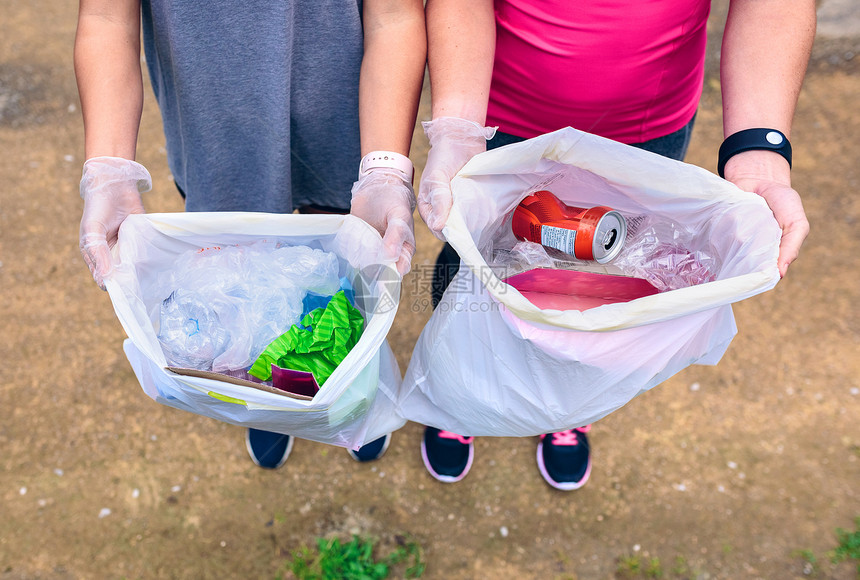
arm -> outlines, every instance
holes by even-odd
[[[414,128],[424,74],[426,55],[426,34],[421,0],[365,0],[363,10],[364,32],[364,56],[361,67],[359,91],[359,112],[362,155],[378,150],[394,151],[408,156]]]
[[[80,5],[74,55],[74,63],[84,122],[86,159],[96,156],[111,156],[134,159],[143,101],[143,89],[140,62],[140,0],[81,0]]]
[[[453,202],[453,196],[450,183],[456,174],[473,156],[486,150],[486,141],[494,135],[495,129],[485,128],[495,49],[495,20],[493,0],[476,0],[470,3],[458,0],[427,0],[428,56],[432,101],[432,120],[422,124],[431,146],[419,188],[418,203],[419,213],[432,232],[440,239]]]
[[[74,61],[84,123],[86,159],[80,189],[84,203],[79,242],[82,254],[97,284],[104,288],[103,278],[112,270],[110,248],[116,243],[119,227],[127,215],[144,212],[139,193],[151,189],[151,177],[144,167],[134,162],[143,100],[143,93],[140,63],[140,0],[81,0],[75,46]]]
[[[432,118],[455,117],[473,121],[481,125],[485,124],[495,49],[495,20],[492,0],[481,0],[470,2],[459,0],[427,0],[428,61],[432,96]]]
[[[359,83],[359,119],[362,156],[375,151],[386,151],[408,156],[416,119],[426,60],[426,34],[422,0],[365,0],[363,6],[364,50]],[[415,248],[413,211],[415,203],[410,170],[409,175],[391,167],[376,167],[362,174],[352,188],[351,213],[375,227],[383,237],[383,259],[395,262],[397,270],[403,275],[407,274]],[[411,170],[411,162],[404,158],[405,165]]]
[[[815,0],[732,0],[726,24],[721,55],[721,73],[725,137],[744,129],[758,127],[777,129],[789,137],[792,120],[815,34]],[[749,151],[730,157],[725,168],[725,178],[745,190],[759,194],[766,200],[782,230],[778,264],[781,275],[785,275],[788,266],[797,256],[809,229],[799,195],[791,186],[789,165],[779,154],[767,151]]]

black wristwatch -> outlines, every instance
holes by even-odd
[[[783,133],[775,129],[759,128],[752,128],[739,131],[726,138],[720,147],[718,157],[718,175],[724,178],[724,171],[727,161],[733,156],[739,153],[751,150],[769,150],[780,154],[786,159],[790,168],[792,164],[792,150],[790,142]]]

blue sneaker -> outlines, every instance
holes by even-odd
[[[282,466],[289,456],[295,440],[292,436],[257,429],[249,428],[246,434],[246,447],[252,460],[260,467],[268,469],[276,469]]]
[[[422,459],[427,470],[436,479],[445,483],[451,483],[460,481],[469,473],[474,457],[474,437],[465,437],[452,432],[428,426],[425,430],[421,445]]]
[[[589,444],[586,434],[590,431],[591,425],[587,426],[549,434],[541,435],[537,451],[537,461],[540,473],[546,482],[556,489],[566,491],[578,489],[586,483],[590,475],[592,464]]]
[[[377,460],[386,452],[391,440],[391,435],[390,433],[360,447],[357,451],[350,449],[347,450],[350,456],[355,460],[359,462],[367,462]]]

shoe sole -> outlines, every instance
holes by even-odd
[[[423,462],[425,467],[432,477],[441,482],[446,483],[455,483],[461,481],[470,472],[474,457],[474,444],[469,444],[469,454],[467,463],[462,473],[456,476],[446,475],[437,473],[432,467],[427,454],[426,445],[422,438],[421,447],[421,453]]]
[[[285,451],[280,461],[275,466],[265,466],[260,464],[253,451],[250,440],[250,431],[246,428],[245,444],[249,455],[254,464],[263,469],[272,469],[272,470],[280,468],[286,461],[291,453],[295,441],[295,437],[289,435],[289,440]]]
[[[589,455],[587,467],[582,479],[577,482],[557,482],[550,476],[546,468],[542,453],[543,445],[543,441],[538,443],[537,452],[537,462],[540,474],[547,483],[554,488],[563,491],[570,491],[578,489],[585,485],[589,479],[592,467],[592,461]]]
[[[389,446],[392,439],[392,435],[390,433],[385,435],[386,439],[381,450],[376,457],[369,459],[362,459],[357,456],[356,452],[352,449],[346,449],[351,458],[357,462],[364,463],[377,460],[381,458],[386,452]]]

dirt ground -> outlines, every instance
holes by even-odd
[[[391,546],[398,536],[411,536],[423,547],[428,579],[513,578],[636,578],[636,562],[659,562],[663,578],[855,578],[855,565],[830,565],[825,553],[836,545],[835,528],[854,529],[854,518],[860,516],[860,281],[859,196],[860,7],[852,0],[823,0],[818,39],[793,130],[795,188],[802,193],[813,230],[799,259],[776,289],[736,305],[737,337],[717,367],[690,367],[596,424],[592,432],[594,471],[589,485],[573,493],[556,492],[543,483],[534,464],[535,439],[478,438],[473,472],[460,484],[440,485],[425,472],[419,455],[420,427],[410,423],[396,433],[387,455],[375,464],[356,464],[342,449],[299,440],[286,466],[275,472],[257,469],[246,456],[241,428],[158,405],[143,394],[120,348],[124,336],[107,296],[94,285],[77,251],[77,234],[81,203],[77,191],[83,152],[81,122],[71,58],[77,4],[69,0],[0,0],[0,401],[0,579],[274,578],[290,553],[319,536],[361,533]],[[715,2],[705,91],[688,160],[714,172],[721,131],[716,52],[726,5]],[[138,159],[152,171],[155,188],[145,199],[149,211],[182,211],[168,172],[159,117],[152,95],[147,92]],[[403,370],[429,311],[422,306],[428,287],[408,282],[390,339]],[[416,270],[432,262],[439,245],[419,221]],[[426,156],[426,138],[417,130],[413,159],[420,169]],[[817,570],[800,553],[817,555]],[[421,119],[429,115],[425,94]]]

